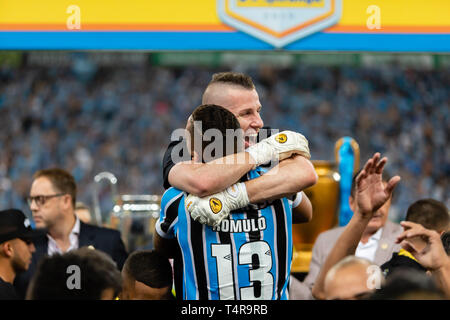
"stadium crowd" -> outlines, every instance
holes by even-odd
[[[208,198],[193,200],[186,206],[178,206],[179,195],[169,201],[163,197],[161,215],[156,228],[161,238],[155,242],[155,250],[137,250],[129,256],[117,230],[90,225],[76,216],[76,199],[91,204],[94,187],[93,177],[100,171],[110,171],[119,178],[119,193],[138,194],[162,194],[161,162],[172,132],[183,127],[193,108],[200,104],[200,97],[214,70],[210,68],[166,68],[150,66],[143,68],[98,68],[91,65],[72,69],[59,67],[47,68],[30,67],[13,69],[3,67],[0,71],[0,144],[0,204],[2,208],[14,208],[0,211],[0,252],[1,292],[10,298],[45,299],[172,299],[173,270],[169,263],[175,239],[169,240],[167,228],[175,224],[164,221],[164,215],[180,218],[180,210],[191,210],[204,200],[216,215]],[[254,80],[264,107],[261,114],[272,128],[302,132],[308,138],[313,160],[334,160],[334,142],[342,136],[352,136],[361,146],[361,162],[376,152],[352,182],[352,194],[349,200],[355,214],[345,227],[334,229],[333,241],[328,241],[328,254],[313,285],[308,289],[315,299],[415,299],[420,298],[447,299],[450,295],[450,261],[448,257],[448,186],[449,156],[447,148],[449,108],[448,72],[404,69],[393,66],[376,68],[299,66],[295,68],[282,69],[264,66],[245,70]],[[214,75],[205,92],[219,102],[222,90],[227,90],[225,102],[237,91],[243,102],[245,96],[257,97],[255,88],[244,74],[224,74]],[[264,282],[264,295],[258,286],[240,292],[240,298],[267,297],[286,299],[297,290],[288,269],[280,267],[277,276],[283,285],[272,286],[273,276]],[[239,264],[252,265],[251,272],[260,269],[260,260],[272,255],[266,241],[260,241],[261,234],[252,229],[252,240],[239,247]],[[380,270],[388,281],[374,293],[368,269],[379,256],[379,249],[388,253]],[[212,255],[221,267],[231,264],[218,259],[232,247],[225,240],[223,244],[212,246]],[[307,201],[300,193],[284,211],[287,217]],[[275,222],[278,235],[274,244],[280,264],[287,259],[281,256],[283,240],[282,233]],[[401,226],[374,225],[389,210],[390,220],[402,221]],[[221,109],[233,119],[235,126],[244,126],[231,111],[213,104],[204,105]],[[389,158],[390,181],[383,181],[381,174],[387,161],[380,153]],[[112,206],[111,195],[102,190],[102,207]],[[252,263],[240,262],[251,245]],[[201,224],[189,222],[189,231],[181,234],[191,234]],[[24,213],[32,210],[36,231]],[[400,180],[402,179],[390,210],[393,189]],[[395,268],[409,268],[412,274],[395,273]],[[320,256],[317,241],[313,253],[313,261]],[[257,105],[238,104],[239,108],[257,109]],[[255,147],[274,148],[266,140]],[[253,209],[244,207],[248,222]],[[78,274],[82,267],[93,279]],[[391,255],[394,243],[403,248]],[[268,217],[285,217],[266,210]],[[284,144],[275,137],[272,143]],[[212,298],[206,291],[202,298]],[[250,203],[249,192],[244,205]],[[224,191],[208,197],[219,197]],[[259,111],[252,116],[260,119]],[[296,157],[284,160],[291,163]],[[205,254],[202,248],[197,256]]]
[[[200,104],[202,89],[216,70],[197,67],[179,68],[148,67],[95,68],[86,72],[64,67],[0,68],[0,149],[0,207],[14,207],[29,212],[25,199],[29,191],[30,177],[37,169],[61,165],[73,174],[79,186],[79,200],[92,205],[93,177],[101,171],[110,171],[118,177],[119,193],[136,194],[162,194],[161,161],[173,129],[182,128],[192,108]],[[366,159],[375,150],[387,156],[390,162],[389,170],[397,173],[404,179],[396,191],[390,217],[392,221],[400,221],[404,216],[408,205],[418,198],[431,197],[450,205],[448,176],[450,168],[450,149],[446,148],[449,135],[450,110],[449,73],[444,70],[414,70],[390,66],[370,68],[348,66],[334,67],[301,66],[285,69],[264,66],[245,70],[254,80],[263,105],[262,116],[266,121],[265,125],[282,130],[287,129],[301,132],[309,139],[312,159],[334,160],[333,145],[341,136],[351,136],[360,144],[362,159]],[[101,198],[102,210],[110,210],[112,205],[109,189],[103,188]]]

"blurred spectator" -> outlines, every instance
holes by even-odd
[[[360,257],[355,262],[354,255],[365,231],[379,208],[391,199],[393,190],[400,180],[399,176],[392,177],[387,183],[382,180],[382,173],[387,161],[385,157],[380,159],[380,153],[375,153],[373,157],[367,161],[355,180],[353,216],[343,230],[327,256],[314,283],[312,294],[317,299],[356,299],[367,293],[369,293],[381,285],[383,278],[380,268],[376,265],[370,266],[370,259],[363,263]]]
[[[385,284],[370,297],[371,300],[444,300],[446,299],[445,295],[439,287],[435,283],[432,278],[421,272],[411,269],[406,270],[397,270],[393,272],[391,276],[387,279]]]
[[[36,272],[32,279],[26,296],[27,300],[114,300],[121,291],[121,278],[114,262],[108,255],[100,251],[84,247],[62,254],[56,254],[52,256],[44,258],[39,264]]]
[[[12,209],[0,211],[0,300],[13,300],[20,299],[12,285],[17,274],[26,271],[30,266],[32,255],[35,249],[32,239],[43,234],[43,231],[32,230],[30,222],[20,210]]]
[[[155,251],[145,250],[141,251],[136,251],[131,254],[126,261],[122,270],[123,288],[120,298],[122,300],[170,300],[174,298],[171,292],[172,288],[173,280],[172,266],[166,257]]]
[[[428,270],[427,273],[430,273],[435,282],[446,295],[447,299],[450,299],[450,258],[447,254],[444,247],[439,233],[434,230],[430,230],[425,228],[419,224],[407,221],[403,221],[401,224],[405,231],[398,237],[397,242],[401,244],[402,248],[408,251],[417,261],[423,267]]]
[[[420,199],[411,204],[408,208],[406,215],[405,221],[410,221],[421,225],[427,229],[434,230],[442,235],[445,232],[450,229],[450,218],[449,211],[445,204],[441,202],[434,199]]]
[[[389,220],[391,202],[394,197],[394,193],[376,212],[366,227],[359,242],[354,255],[359,258],[363,258],[379,266],[383,264],[390,259],[393,253],[401,249],[399,245],[395,243],[396,238],[402,231],[401,226]],[[346,228],[342,226],[325,231],[320,234],[316,240],[313,247],[309,271],[303,282],[298,281],[294,276],[291,277],[290,296],[290,300],[308,300],[313,298],[311,291],[318,276],[320,271],[333,247]],[[355,180],[359,172],[353,176],[349,200],[349,204],[352,211],[356,210],[356,202],[355,195],[356,185]],[[383,174],[383,184],[386,186],[389,179]],[[356,259],[355,262],[361,261]]]
[[[324,284],[324,293],[328,300],[358,300],[367,299],[374,292],[369,289],[367,285],[369,276],[368,269],[372,265],[371,261],[364,258],[360,258],[355,256],[347,256],[332,267],[327,273]]]
[[[422,199],[415,202],[408,208],[405,221],[416,223],[429,230],[434,230],[440,235],[444,233],[449,228],[450,222],[450,218],[448,210],[443,203],[433,199]],[[402,248],[398,252],[394,252],[390,260],[383,264],[381,268],[386,277],[390,276],[396,269],[414,269],[424,273],[428,270],[418,262],[411,253]],[[409,240],[414,244],[416,250],[423,251],[426,245],[426,242],[418,238]]]
[[[90,206],[92,201],[93,176],[105,169],[117,175],[119,194],[163,194],[163,188],[159,172],[168,137],[174,129],[181,128],[193,107],[200,104],[201,94],[212,73],[223,70],[196,67],[166,68],[152,66],[138,67],[98,67],[80,68],[79,60],[86,64],[85,57],[79,54],[72,67],[24,67],[0,69],[0,128],[0,206],[5,207],[17,207],[27,213],[26,198],[32,173],[41,168],[55,166],[65,167],[73,174],[80,189],[79,199]],[[396,191],[396,198],[391,207],[391,220],[403,221],[408,205],[420,198],[433,198],[450,205],[449,191],[450,150],[448,146],[450,107],[449,73],[447,69],[425,70],[406,69],[393,65],[374,68],[347,66],[332,67],[299,65],[293,68],[283,69],[266,66],[241,70],[254,78],[262,103],[262,117],[270,120],[266,125],[275,128],[300,131],[308,137],[313,159],[334,160],[334,144],[341,136],[351,136],[360,144],[362,159],[367,158],[376,150],[388,156],[392,170],[402,176],[403,182]],[[111,211],[113,204],[112,195],[105,189],[100,195],[101,211]]]
[[[40,260],[48,255],[60,254],[86,246],[94,248],[104,252],[112,258],[120,271],[127,255],[120,233],[116,230],[85,224],[78,219],[74,213],[75,208],[77,189],[73,176],[63,169],[52,168],[37,171],[33,176],[33,181],[28,199],[35,223],[37,227],[46,229],[46,234],[34,240],[36,251],[33,256],[30,268],[16,278],[15,285],[18,293],[24,295],[30,280],[33,275]]]

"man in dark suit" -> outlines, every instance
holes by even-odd
[[[46,235],[36,239],[34,243],[36,250],[33,256],[31,265],[27,272],[17,276],[15,283],[16,289],[21,296],[25,296],[27,287],[34,273],[41,258],[47,255],[59,254],[86,246],[93,249],[97,249],[106,253],[115,261],[120,271],[128,255],[119,232],[114,230],[86,224],[80,221],[75,214],[76,192],[76,184],[72,175],[64,170],[57,168],[39,170],[35,173],[28,200],[35,224],[37,228],[45,228],[47,231]]]

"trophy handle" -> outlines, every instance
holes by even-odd
[[[100,181],[105,180],[110,183],[111,191],[114,200],[117,201],[117,179],[115,175],[110,172],[101,172],[95,176],[94,179],[95,184],[94,185],[93,195],[94,211],[96,223],[97,225],[102,226],[103,224],[103,219],[101,211],[100,203],[99,199]],[[107,220],[105,220],[109,222],[109,215]]]

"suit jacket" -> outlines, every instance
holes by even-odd
[[[80,221],[79,248],[86,246],[91,246],[98,250],[107,253],[116,263],[119,270],[121,270],[125,261],[128,256],[119,231],[107,228],[86,224]],[[34,240],[34,243],[36,250],[33,254],[31,263],[27,271],[18,275],[15,280],[14,283],[16,290],[21,298],[25,298],[27,287],[34,273],[37,269],[38,263],[43,257],[47,256],[48,248],[48,237],[45,235]]]
[[[312,288],[321,268],[336,242],[344,230],[345,227],[339,227],[321,233],[316,240],[312,252],[312,257],[308,274],[302,283],[293,276],[291,276],[290,291],[290,300],[309,300],[314,299],[311,292]],[[384,226],[377,250],[373,262],[379,266],[391,259],[393,252],[400,251],[400,246],[395,243],[397,237],[403,230],[401,226],[388,220]]]

